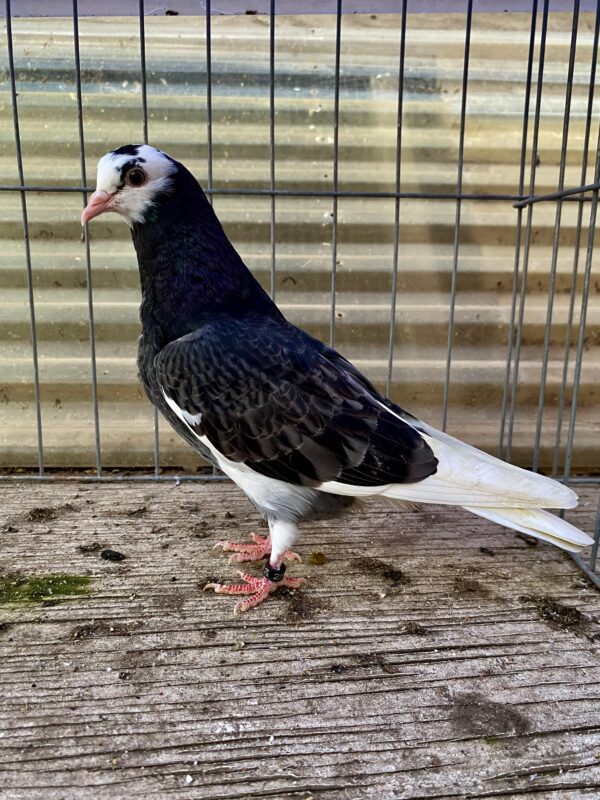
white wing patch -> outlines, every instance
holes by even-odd
[[[183,409],[161,389],[165,400],[174,413],[184,422],[190,431],[212,454],[220,469],[234,481],[264,513],[284,520],[289,517],[295,518],[309,513],[311,509],[312,490],[262,475],[244,464],[232,461],[219,452],[206,436],[199,435],[192,426],[200,421],[201,415],[192,415]]]

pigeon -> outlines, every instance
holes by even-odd
[[[258,282],[230,242],[197,180],[183,164],[148,144],[128,144],[105,154],[98,163],[97,186],[81,216],[82,225],[108,210],[120,214],[129,225],[139,267],[142,297],[138,365],[141,382],[150,401],[192,448],[234,480],[268,522],[269,537],[253,536],[253,543],[219,542],[235,563],[265,559],[264,571],[258,576],[241,571],[242,582],[207,584],[218,593],[241,596],[233,611],[242,613],[262,602],[278,587],[299,588],[304,579],[285,576],[286,562],[300,559],[292,550],[301,521],[347,513],[355,503],[386,499],[404,504],[427,503],[460,506],[483,518],[574,552],[593,542],[587,535],[563,519],[542,509],[574,508],[578,495],[561,483],[501,461],[425,423],[382,394],[348,359],[288,321]]]

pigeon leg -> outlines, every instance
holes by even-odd
[[[270,545],[270,556],[269,561],[265,567],[262,578],[242,572],[239,573],[244,582],[230,585],[215,583],[208,583],[203,589],[213,589],[216,593],[238,595],[249,595],[246,599],[238,601],[234,608],[234,614],[244,612],[263,602],[266,598],[280,586],[295,589],[302,587],[305,579],[284,577],[286,569],[283,559],[291,553],[286,548],[292,544],[297,534],[297,527],[291,523],[270,520],[269,525],[271,533],[270,541],[261,538],[254,534],[255,547],[259,547],[264,551],[266,540]],[[233,549],[227,545],[236,544],[229,542],[221,543],[223,550]],[[244,556],[248,554],[248,550],[244,550],[238,553]],[[247,548],[252,545],[241,545]],[[291,552],[299,560],[299,556]]]
[[[239,574],[244,582],[230,585],[215,583],[208,583],[203,590],[213,589],[217,594],[244,595],[249,595],[246,599],[238,601],[234,607],[234,614],[242,613],[260,604],[273,592],[280,586],[296,589],[302,586],[304,579],[300,578],[284,578],[285,567],[282,563],[280,570],[276,571],[275,580],[266,577],[266,572],[271,568],[265,567],[265,576],[259,577],[240,571]]]
[[[221,547],[223,552],[233,552],[229,559],[229,563],[237,563],[261,560],[268,556],[271,552],[272,547],[271,536],[262,537],[255,533],[251,534],[254,544],[245,543],[228,540],[222,540],[216,543],[215,547]],[[300,561],[302,560],[299,554],[287,549],[283,554],[284,559],[290,561]]]

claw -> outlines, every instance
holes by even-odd
[[[234,615],[245,612],[261,603],[280,586],[295,589],[299,588],[305,583],[305,579],[284,577],[280,582],[273,582],[264,577],[257,577],[239,570],[239,574],[244,582],[235,584],[208,583],[203,590],[212,589],[217,593],[236,595],[241,594],[250,596],[243,600],[237,602],[234,607]]]
[[[253,532],[251,535],[254,544],[237,542],[226,540],[221,540],[214,545],[213,549],[221,547],[223,552],[233,552],[229,559],[229,563],[240,563],[249,561],[262,560],[270,554],[271,548],[271,541],[270,536],[263,537],[258,534]],[[286,551],[283,555],[283,560],[290,561],[302,561],[300,555],[292,551]]]

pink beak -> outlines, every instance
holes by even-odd
[[[84,225],[95,217],[109,210],[114,197],[116,193],[111,193],[101,190],[96,190],[91,196],[81,216],[81,224]]]

